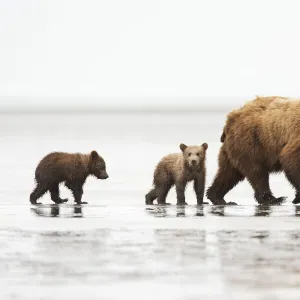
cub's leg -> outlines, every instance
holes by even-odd
[[[186,201],[185,200],[185,193],[186,183],[178,182],[174,184],[176,185],[177,202],[177,205],[187,205]]]
[[[203,202],[204,193],[205,187],[205,175],[202,173],[201,173],[197,175],[194,181],[194,188],[196,195],[197,201],[197,205],[206,204],[208,204],[208,202]]]
[[[154,200],[157,199],[157,193],[155,188],[152,189],[147,193],[145,197],[145,201],[146,205],[152,205]]]
[[[173,180],[169,173],[167,168],[160,166],[161,167],[157,167],[157,169],[155,172],[153,180],[154,188],[155,192],[149,191],[152,192],[152,196],[156,195],[157,199],[157,203],[161,205],[171,204],[170,203],[166,203],[166,198],[173,183]]]
[[[74,198],[75,202],[78,204],[88,204],[88,202],[83,202],[81,201],[83,193],[83,190],[82,185],[69,181],[68,180],[65,184],[67,188],[68,188],[72,191]]]
[[[157,199],[158,204],[163,205],[168,205],[171,203],[166,203],[166,198],[168,194],[171,187],[170,185],[161,185],[156,187]]]
[[[30,195],[30,200],[31,204],[40,204],[42,203],[37,203],[37,200],[41,197],[47,192],[48,188],[43,186],[43,185],[39,183],[38,182],[36,187]]]
[[[64,203],[68,201],[68,199],[64,199],[60,198],[59,193],[59,188],[58,184],[53,184],[49,190],[50,192],[51,200],[56,203],[59,204]]]

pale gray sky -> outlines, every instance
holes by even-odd
[[[61,97],[51,100],[51,105],[66,105],[72,102],[72,97],[77,97],[80,104],[86,98],[89,104],[99,103],[110,97],[117,98],[116,104],[134,99],[138,104],[150,102],[164,103],[163,97],[178,97],[182,99],[213,96],[232,97],[253,97],[257,94],[262,95],[271,95],[300,96],[299,72],[300,68],[300,43],[299,38],[300,20],[299,16],[300,4],[298,0],[250,0],[212,0],[208,1],[196,0],[99,0],[95,1],[81,0],[37,0],[0,0],[0,97],[2,104],[7,102],[7,96],[19,96],[9,100],[11,105],[17,105],[22,101],[27,103],[50,102],[42,97]],[[177,100],[183,104],[185,100]]]

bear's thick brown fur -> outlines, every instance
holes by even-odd
[[[55,152],[48,154],[41,160],[36,169],[35,174],[35,179],[37,184],[30,196],[30,202],[33,204],[37,204],[37,199],[49,191],[53,202],[58,203],[63,203],[68,201],[68,199],[61,199],[59,195],[59,183],[64,182],[66,187],[70,189],[74,196],[76,204],[86,203],[88,202],[80,202],[83,194],[83,186],[88,176],[92,175],[100,179],[105,179],[109,177],[106,171],[106,165],[104,159],[95,151],[93,151],[89,154]]]
[[[224,197],[233,187],[245,178],[248,180],[254,190],[256,201],[261,204],[272,204],[281,203],[285,197],[275,198],[272,193],[269,184],[269,173],[284,171],[287,178],[296,190],[296,196],[293,203],[300,203],[300,174],[299,170],[300,162],[300,99],[292,99],[274,96],[272,97],[259,97],[247,103],[238,110],[234,110],[228,114],[226,123],[221,138],[222,144],[219,154],[219,168],[212,185],[207,191],[207,198],[214,204],[226,204]]]
[[[166,204],[166,197],[171,187],[175,184],[177,196],[177,205],[187,204],[185,201],[185,189],[188,182],[194,180],[194,188],[197,199],[197,204],[203,204],[203,199],[205,187],[206,169],[205,165],[206,155],[206,151],[208,146],[205,142],[201,145],[197,146],[187,146],[184,144],[180,144],[181,153],[169,154],[161,159],[155,169],[153,181],[154,188],[145,196],[146,200],[146,204],[153,204],[153,202],[156,198],[158,204]]]

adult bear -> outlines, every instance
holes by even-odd
[[[245,178],[248,180],[254,190],[255,199],[261,204],[280,204],[286,197],[274,198],[269,185],[269,173],[284,171],[287,178],[296,190],[296,195],[293,201],[294,204],[300,203],[300,174],[299,170],[300,164],[300,99],[294,99],[272,96],[274,97],[259,97],[247,103],[238,110],[234,110],[228,114],[226,123],[221,138],[222,146],[219,153],[219,168],[212,185],[207,191],[206,196],[213,204],[218,205],[227,204],[223,198],[233,187]]]

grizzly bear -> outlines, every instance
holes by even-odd
[[[50,192],[51,200],[58,204],[63,203],[68,201],[68,199],[61,199],[59,195],[59,184],[64,182],[66,187],[71,190],[77,204],[87,204],[87,202],[83,202],[81,201],[83,193],[83,186],[88,176],[92,175],[99,179],[106,179],[109,177],[106,171],[106,164],[104,160],[96,151],[93,151],[89,154],[54,152],[47,155],[41,160],[36,169],[35,174],[35,179],[37,184],[30,196],[30,202],[33,204],[41,204],[36,201],[48,191]]]
[[[259,204],[278,204],[282,203],[285,197],[276,198],[272,193],[269,184],[269,174],[273,172],[279,172],[284,171],[286,177],[296,190],[296,195],[293,204],[300,203],[300,175],[299,171],[300,161],[300,99],[294,99],[272,96],[274,97],[259,97],[247,103],[238,110],[234,110],[228,114],[221,138],[222,145],[218,156],[219,164],[218,171],[211,186],[207,191],[206,196],[214,205],[227,204],[223,198],[231,189],[246,178],[251,185],[254,191],[254,197]]]
[[[181,153],[176,153],[170,154],[162,158],[157,165],[154,172],[153,182],[154,188],[147,193],[145,197],[147,205],[152,204],[155,199],[157,199],[157,203],[163,205],[167,204],[166,199],[168,193],[172,186],[175,184],[177,196],[177,205],[186,205],[185,196],[185,189],[188,182],[194,180],[194,188],[197,199],[197,204],[203,204],[203,199],[205,187],[206,171],[205,161],[206,159],[206,151],[208,147],[208,143],[204,143],[201,145],[186,146],[185,144],[180,144]]]

